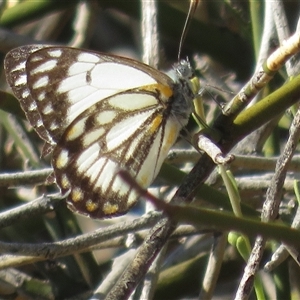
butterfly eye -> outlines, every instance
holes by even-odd
[[[17,48],[8,53],[5,60],[5,69],[8,82],[26,114],[29,121],[42,139],[53,147],[52,164],[57,183],[63,194],[67,195],[68,206],[74,211],[95,218],[112,217],[126,213],[137,201],[139,196],[133,188],[125,184],[119,173],[120,168],[126,170],[143,187],[148,187],[156,176],[169,150],[176,140],[181,129],[187,123],[191,110],[191,102],[195,93],[190,86],[191,68],[188,61],[181,61],[176,68],[178,79],[173,80],[161,72],[139,62],[125,58],[71,48],[33,45]]]

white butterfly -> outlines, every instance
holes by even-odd
[[[116,56],[71,48],[39,45],[31,45],[14,49],[8,53],[5,59],[5,69],[8,82],[19,101],[30,123],[45,142],[53,147],[52,163],[57,183],[63,194],[67,194],[67,203],[72,210],[94,218],[112,217],[126,213],[136,202],[139,196],[133,188],[124,183],[118,174],[120,168],[127,170],[142,187],[148,187],[156,176],[170,148],[175,142],[182,127],[186,125],[192,109],[192,101],[199,89],[190,81],[195,78],[188,61],[182,61],[174,68],[176,79],[174,80],[165,74],[137,61]]]

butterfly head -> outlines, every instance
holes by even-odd
[[[194,73],[190,63],[188,59],[184,59],[186,60],[181,60],[176,64],[173,66],[173,70],[174,68],[176,75],[177,73],[178,78],[181,78],[187,80],[193,77],[194,75]]]
[[[180,60],[177,64],[175,64],[173,68],[175,72],[177,80],[186,82],[189,86],[190,89],[194,95],[197,95],[200,89],[200,86],[199,81],[195,74],[193,69],[188,59],[188,58],[184,60]]]
[[[178,117],[182,117],[184,119],[179,121],[185,126],[192,111],[192,103],[195,98],[199,92],[200,88],[199,81],[195,74],[193,69],[188,59],[185,60],[180,60],[178,63],[174,64],[173,69],[167,74],[172,78],[174,82],[174,87],[173,89],[176,100],[173,106],[173,110],[174,114]]]

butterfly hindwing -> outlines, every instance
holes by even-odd
[[[109,98],[96,104],[77,117],[68,128],[53,153],[53,164],[57,180],[63,192],[71,190],[68,200],[72,208],[78,211],[89,210],[89,214],[98,218],[112,214],[123,214],[135,203],[138,197],[135,191],[118,177],[118,171],[125,168],[142,186],[146,187],[150,184],[157,173],[166,154],[166,145],[163,145],[166,124],[156,124],[163,112],[163,108],[159,109],[152,104],[141,109],[129,111],[124,109],[111,107],[108,102],[113,98]],[[131,94],[146,102],[158,101],[154,96],[139,92]],[[123,97],[127,97],[126,93],[115,96],[121,102]],[[106,117],[101,111],[110,112]]]

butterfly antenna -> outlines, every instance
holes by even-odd
[[[190,0],[190,4],[189,9],[187,16],[182,33],[180,40],[178,54],[178,62],[180,59],[181,53],[183,44],[189,27],[194,14],[196,10],[199,3],[199,0]]]

